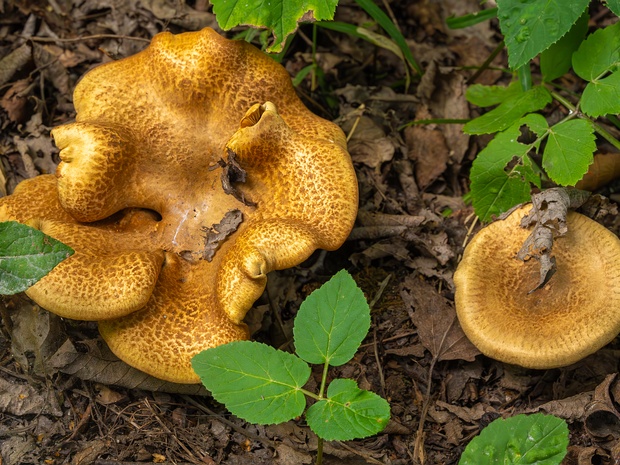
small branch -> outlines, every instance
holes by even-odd
[[[95,35],[71,38],[49,38],[45,37],[25,36],[18,36],[34,42],[51,43],[64,43],[77,42],[89,40],[108,39],[131,40],[145,42],[150,43],[151,39],[144,38],[131,36],[112,34],[99,34]]]

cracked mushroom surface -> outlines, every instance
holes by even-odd
[[[99,321],[100,332],[114,353],[127,363],[163,380],[184,383],[200,382],[191,367],[191,357],[207,348],[249,336],[243,317],[265,288],[267,272],[300,264],[317,248],[332,250],[341,246],[352,228],[358,208],[357,183],[342,131],[334,124],[311,113],[297,97],[287,71],[269,57],[245,42],[226,40],[209,28],[198,32],[156,35],[148,48],[133,56],[97,67],[85,75],[74,91],[76,121],[52,130],[62,160],[55,174],[24,181],[11,196],[0,199],[0,220],[32,221],[44,232],[74,247],[75,253],[26,292],[43,307],[65,317]]]
[[[533,292],[539,280],[539,263],[535,260],[521,261],[515,257],[531,231],[520,226],[521,219],[531,210],[531,204],[516,210],[505,219],[494,222],[482,229],[467,246],[453,279],[456,285],[455,302],[459,321],[466,335],[482,353],[497,360],[529,368],[546,369],[570,365],[595,352],[615,338],[620,332],[620,239],[602,225],[578,213],[569,212],[567,216],[568,233],[554,240],[553,253],[557,261],[557,271],[543,287]]]

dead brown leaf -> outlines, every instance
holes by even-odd
[[[439,177],[446,170],[449,157],[449,150],[446,144],[443,132],[426,126],[415,125],[405,128],[405,139],[408,150],[407,156],[415,162],[415,177],[419,188],[424,189]]]
[[[419,338],[422,343],[438,361],[447,360],[462,360],[473,361],[480,353],[467,338],[459,325],[454,308],[448,302],[445,298],[441,296],[435,288],[418,277],[410,274],[405,280],[402,286],[401,295],[411,319],[418,331]]]
[[[3,96],[0,102],[0,106],[6,111],[10,121],[18,123],[23,123],[28,118],[29,114],[28,96],[31,90],[30,86],[31,86],[30,80],[27,78],[14,82],[12,85]]]

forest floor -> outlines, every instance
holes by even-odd
[[[534,412],[552,413],[569,421],[571,448],[563,464],[620,464],[619,348],[617,341],[570,367],[541,371],[523,369],[483,357],[467,340],[455,319],[453,274],[468,239],[479,228],[471,207],[464,203],[471,161],[489,139],[465,136],[458,124],[405,125],[411,121],[430,118],[467,119],[480,114],[464,100],[470,78],[501,41],[495,20],[452,32],[444,25],[447,17],[477,11],[479,0],[394,0],[389,2],[394,18],[425,73],[405,89],[405,65],[396,55],[356,38],[319,28],[315,57],[325,77],[314,90],[309,75],[298,86],[299,95],[312,111],[339,124],[350,137],[349,149],[359,179],[360,215],[351,237],[339,251],[316,254],[299,267],[270,274],[267,290],[251,314],[255,338],[277,346],[292,339],[292,321],[303,299],[342,267],[350,271],[373,305],[371,331],[353,361],[331,370],[330,376],[351,378],[390,401],[392,420],[384,432],[363,440],[327,443],[325,464],[456,464],[467,443],[495,418]],[[0,464],[43,464],[305,464],[313,463],[318,441],[302,420],[262,427],[234,417],[198,387],[169,385],[136,373],[112,356],[98,336],[95,324],[63,320],[32,304],[24,295],[3,298],[0,338]],[[76,117],[71,97],[77,80],[94,66],[138,53],[156,33],[166,30],[176,33],[210,27],[220,31],[207,1],[125,0],[0,1],[0,72],[0,196],[10,194],[21,180],[54,171],[60,159],[49,130]],[[312,25],[303,25],[281,62],[293,77],[312,61]],[[510,82],[505,53],[500,53],[489,69],[476,77],[475,83],[504,84]],[[371,20],[353,1],[346,0],[337,9],[336,20],[359,25]],[[604,24],[612,18],[594,15],[593,21]]]

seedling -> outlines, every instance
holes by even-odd
[[[449,21],[451,27],[461,27],[497,14],[508,52],[510,67],[518,78],[507,87],[472,85],[465,94],[468,101],[481,107],[498,106],[487,113],[467,123],[463,130],[470,134],[497,134],[477,156],[470,172],[471,187],[470,198],[477,214],[484,222],[520,203],[529,200],[532,186],[540,188],[543,181],[549,180],[560,186],[574,186],[587,171],[596,149],[596,134],[620,149],[620,142],[597,122],[597,118],[605,115],[610,123],[620,128],[620,123],[614,115],[620,112],[620,73],[616,70],[620,62],[620,22],[596,31],[585,38],[588,25],[587,0],[521,2],[517,0],[498,0],[498,8],[475,17],[471,15]],[[582,95],[571,95],[555,82],[572,68],[576,75],[588,82]],[[555,124],[550,124],[539,112],[553,101],[564,107],[566,116]],[[540,54],[541,81],[532,85],[530,61]],[[615,13],[620,12],[620,2],[610,1],[606,5]]]
[[[301,306],[294,323],[294,342],[297,356],[257,342],[243,341],[234,342],[204,351],[193,358],[192,365],[204,384],[216,400],[224,404],[231,413],[252,423],[273,424],[285,422],[305,414],[308,425],[320,438],[316,464],[321,464],[323,440],[348,440],[370,436],[383,430],[390,417],[390,407],[386,400],[369,391],[359,389],[356,382],[350,379],[335,379],[327,385],[328,366],[340,366],[351,360],[367,333],[370,325],[370,309],[362,292],[348,273],[342,270],[320,288],[307,297]],[[324,365],[318,394],[303,389],[312,374],[308,363]],[[307,398],[314,399],[314,403],[307,409]]]
[[[559,465],[567,453],[569,431],[565,421],[555,416],[542,414],[526,415],[521,414],[505,420],[500,417],[483,429],[479,436],[475,437],[467,446],[458,465],[528,464],[533,465]]]
[[[73,249],[35,229],[29,226],[12,221],[0,222],[0,295],[12,295],[24,291],[41,279],[59,263],[73,254]]]

